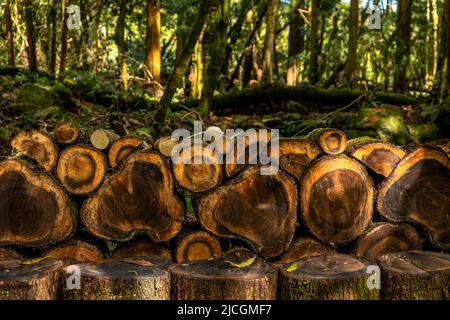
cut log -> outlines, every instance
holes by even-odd
[[[191,145],[186,149],[176,153],[172,158],[176,158],[172,166],[174,176],[178,184],[183,188],[191,192],[203,192],[214,188],[220,184],[222,177],[222,165],[213,149],[205,145],[199,145]]]
[[[55,128],[54,133],[55,138],[57,143],[65,145],[72,144],[77,142],[80,136],[80,130],[73,124],[69,122],[64,122],[62,123],[61,123]]]
[[[152,255],[160,257],[169,261],[172,261],[172,254],[170,250],[165,246],[148,241],[137,240],[132,242],[121,245],[115,250],[111,257],[114,258],[124,258],[143,257]]]
[[[331,246],[323,243],[311,237],[306,236],[295,240],[290,247],[273,265],[276,267],[280,267],[285,264],[295,262],[299,260],[322,255],[332,255],[337,253],[335,249]]]
[[[223,258],[226,260],[232,260],[238,258],[250,259],[251,258],[255,256],[255,253],[249,249],[248,249],[244,247],[232,247],[232,248],[223,253]]]
[[[444,250],[450,250],[450,218],[449,214],[450,202],[450,161],[446,154],[440,149],[427,146],[420,146],[410,152],[399,162],[394,170],[383,183],[379,191],[377,202],[377,209],[387,220],[394,222],[411,222],[418,225],[424,229],[433,244],[437,247]]]
[[[332,155],[340,154],[345,150],[347,145],[347,141],[346,136],[344,132],[337,129],[328,128],[324,129],[316,129],[309,133],[306,137],[306,139],[310,140],[318,144],[324,153]]]
[[[302,178],[300,194],[301,214],[303,222],[313,235],[322,241],[328,243],[344,243],[354,240],[366,230],[372,218],[374,190],[373,183],[363,165],[357,161],[344,155],[325,156],[314,162]]]
[[[167,157],[171,157],[172,153],[172,151],[179,142],[171,139],[170,135],[169,137],[163,137],[155,141],[154,145],[155,149],[159,151],[162,154]]]
[[[419,251],[410,251],[406,252],[390,253],[383,256],[379,259],[379,263],[382,273],[382,290],[383,298],[389,300],[450,300],[450,254],[444,254],[435,252]]]
[[[72,240],[67,243],[61,244],[45,252],[42,257],[46,258],[50,258],[64,261],[67,264],[77,263],[90,262],[96,261],[104,259],[102,252],[95,246],[87,242],[79,240]]]
[[[59,159],[56,170],[57,176],[62,185],[71,193],[77,195],[86,195],[92,192],[98,188],[102,182],[106,172],[107,166],[105,156],[99,151],[91,147],[84,145],[72,145],[63,150]]]
[[[90,136],[91,145],[100,150],[105,150],[109,148],[113,142],[120,138],[117,134],[110,130],[100,129],[98,129],[93,132]]]
[[[118,166],[120,162],[133,152],[140,149],[144,148],[146,144],[145,141],[139,138],[128,136],[122,137],[113,142],[111,146],[108,151],[108,160],[111,167],[114,168]]]
[[[171,298],[175,300],[274,300],[276,297],[276,271],[267,263],[260,259],[254,257],[250,259],[238,258],[231,260],[217,259],[196,261],[180,264],[175,264],[169,267],[172,280]]]
[[[0,262],[0,300],[53,300],[57,299],[58,289],[58,279],[60,270],[63,266],[63,262],[57,260],[47,259],[41,260],[16,260]]]
[[[412,226],[405,224],[379,223],[381,224],[376,224],[368,231],[359,238],[354,249],[356,255],[375,263],[383,255],[388,253],[422,249],[422,240],[416,230]]]
[[[407,153],[401,148],[388,143],[369,138],[356,138],[348,141],[347,154],[360,161],[376,173],[386,177],[388,177],[397,164]]]
[[[16,160],[8,160],[0,163],[0,245],[15,244],[23,246],[42,246],[66,240],[71,236],[75,228],[75,224],[70,205],[70,200],[63,190],[48,175],[41,173],[35,173],[27,166]]]
[[[168,241],[178,233],[184,221],[184,208],[174,192],[173,180],[167,162],[160,153],[140,151],[134,153],[127,158],[123,166],[107,179],[99,190],[83,204],[81,211],[81,218],[88,231],[95,236],[106,240],[121,241],[131,240],[136,233],[145,232],[155,242]]]
[[[169,273],[149,258],[144,259],[108,259],[96,262],[78,264],[66,267],[62,271],[61,282],[62,290],[61,295],[64,300],[168,300],[170,297],[170,278]],[[80,274],[80,289],[68,289],[66,284],[71,283],[70,275],[74,274],[74,270],[79,270]]]
[[[204,228],[219,237],[236,238],[244,241],[258,253],[267,258],[278,256],[289,247],[294,234],[297,217],[297,187],[292,178],[280,170],[275,175],[262,175],[259,166],[251,166],[240,173],[237,177],[199,199],[198,204],[198,214],[200,222]]]
[[[0,247],[0,261],[18,260],[23,259],[23,256],[18,252],[10,248],[4,247]]]
[[[175,247],[175,254],[176,262],[180,263],[188,261],[205,260],[212,258],[217,258],[221,256],[222,252],[221,247],[219,241],[215,237],[208,233],[204,231],[194,231],[182,235],[178,240]]]
[[[370,274],[367,271],[369,263],[353,256],[347,255],[337,254],[335,255],[325,255],[313,257],[301,260],[291,264],[286,264],[280,269],[279,276],[279,285],[280,299],[285,300],[379,300],[379,290],[369,288],[368,283]]]
[[[55,165],[58,157],[58,150],[56,145],[52,139],[45,133],[34,130],[30,131],[24,131],[15,136],[10,143],[13,148],[19,155],[23,155],[33,160],[47,172],[51,171]]]
[[[311,161],[321,154],[320,148],[314,143],[308,140],[304,139],[279,139],[279,164],[282,169],[296,178],[300,179],[302,175],[306,168],[310,165]]]

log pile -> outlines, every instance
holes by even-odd
[[[57,126],[52,134],[34,130],[20,133],[11,140],[12,156],[0,162],[0,299],[381,299],[449,299],[450,255],[450,160],[444,151],[432,146],[401,147],[368,138],[347,140],[344,131],[333,129],[315,130],[303,139],[283,138],[278,140],[279,150],[273,153],[279,169],[271,174],[263,174],[266,165],[252,163],[262,154],[247,154],[253,147],[270,140],[256,131],[240,150],[226,140],[226,147],[216,151],[206,144],[180,152],[178,163],[170,158],[177,144],[164,136],[153,144],[138,137],[120,137],[110,130],[84,130],[66,122]],[[367,270],[375,266],[381,267],[381,289],[368,288],[367,283],[373,280]],[[222,164],[220,157],[226,158],[234,147],[234,157],[244,160],[239,164]],[[78,272],[81,289],[67,289],[68,284]],[[195,150],[201,150],[200,162]]]

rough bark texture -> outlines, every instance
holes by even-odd
[[[369,264],[362,260],[352,256],[337,254],[335,255],[327,255],[314,257],[298,261],[292,264],[287,264],[280,269],[279,276],[279,293],[280,299],[287,300],[379,300],[379,290],[375,289],[369,289],[367,285],[368,275],[366,271]]]
[[[144,148],[148,149],[149,147],[145,142],[145,141],[139,138],[128,136],[122,137],[113,142],[108,150],[108,161],[111,167],[114,168],[118,166],[120,162],[127,158],[130,154],[140,149]]]
[[[171,262],[172,260],[172,254],[170,250],[166,246],[148,241],[137,240],[119,246],[114,252],[111,257],[114,258],[127,258],[140,257],[151,256],[151,255],[160,257],[167,260]]]
[[[289,28],[289,34],[288,38],[289,42],[288,53],[288,61],[287,82],[286,80],[288,86],[296,86],[297,82],[300,72],[300,59],[299,55],[303,52],[305,44],[304,33],[303,26],[304,28],[304,21],[300,14],[299,10],[303,10],[305,2],[304,0],[294,0],[290,2],[293,11]]]
[[[259,166],[251,166],[234,179],[217,188],[200,199],[198,205],[198,212],[200,223],[209,231],[218,236],[230,238],[237,238],[247,242],[255,251],[265,257],[275,257],[288,248],[293,238],[297,216],[297,188],[295,182],[287,175],[280,171],[274,175],[261,175]]]
[[[316,129],[314,130],[306,136],[306,139],[310,140],[318,144],[324,153],[333,155],[343,153],[347,146],[347,141],[345,133],[342,131],[337,129],[333,129],[327,128],[329,129]]]
[[[391,300],[450,300],[450,255],[435,252],[419,251],[408,251],[410,252],[390,253],[385,255],[380,258],[379,262],[382,272],[382,294],[384,299]]]
[[[56,127],[54,131],[54,135],[57,143],[65,145],[71,144],[77,142],[80,136],[80,130],[73,124],[69,122],[63,122]]]
[[[66,65],[67,54],[68,42],[68,28],[67,23],[69,16],[69,14],[67,10],[70,4],[70,0],[63,0],[64,2],[62,17],[63,17],[62,21],[61,32],[61,46],[60,57],[59,74],[60,78],[63,72],[64,73]]]
[[[85,241],[77,240],[70,240],[69,242],[61,244],[53,248],[46,251],[41,257],[55,259],[64,261],[67,264],[89,262],[97,261],[105,258],[103,254],[98,247]]]
[[[27,39],[27,49],[29,68],[31,72],[36,72],[38,69],[38,65],[36,51],[35,30],[34,25],[34,21],[33,6],[31,0],[24,0],[25,12],[26,31]]]
[[[6,45],[8,57],[8,65],[13,66],[15,65],[14,47],[13,28],[11,16],[10,0],[8,0],[5,5],[4,8],[4,18],[6,37]]]
[[[264,82],[269,83],[273,83],[274,79],[273,73],[274,65],[274,54],[275,48],[276,30],[279,4],[279,0],[268,0],[268,4],[266,18],[266,33],[263,52],[263,72]]]
[[[175,251],[175,258],[177,263],[181,263],[189,261],[203,260],[207,260],[213,258],[219,258],[222,254],[221,246],[219,242],[215,237],[208,233],[204,231],[195,231],[184,234],[179,238],[176,244]]]
[[[236,267],[232,263],[240,264],[248,259],[240,258],[234,258],[232,262],[225,259],[215,259],[203,261],[197,261],[186,263],[172,265],[169,269],[172,279],[172,286],[171,293],[172,299],[179,300],[272,300],[276,298],[276,271],[268,264],[262,260],[256,258],[250,266]]]
[[[321,154],[321,150],[316,144],[309,141],[305,139],[280,139],[279,144],[279,167],[299,180],[307,168],[314,159]]]
[[[448,157],[441,149],[425,146],[415,148],[399,162],[394,170],[383,183],[378,194],[377,209],[387,220],[394,222],[412,222],[423,228],[429,236],[434,245],[444,250],[450,250],[450,227],[448,211],[450,206],[450,162]]]

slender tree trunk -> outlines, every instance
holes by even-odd
[[[128,91],[128,83],[127,60],[126,50],[125,35],[125,27],[127,8],[127,0],[121,0],[120,5],[119,11],[119,15],[116,27],[116,43],[118,47],[119,51],[118,60],[118,64],[120,67],[120,72],[123,84],[124,91]]]
[[[277,18],[278,14],[279,0],[268,0],[268,6],[266,18],[266,30],[265,41],[263,51],[263,82],[268,83],[273,83],[274,81],[273,71],[274,65],[273,66],[274,56],[274,46],[276,35]]]
[[[196,99],[200,99],[203,90],[204,82],[204,46],[203,41],[205,30],[203,30],[200,35],[194,50],[191,63],[191,69],[189,73],[189,78],[191,85],[191,92],[190,97]]]
[[[291,4],[293,12],[292,20],[289,27],[289,36],[288,59],[287,84],[289,86],[296,86],[299,74],[300,68],[300,60],[298,56],[303,52],[304,48],[304,33],[303,31],[304,23],[303,19],[300,15],[299,10],[304,8],[304,0],[292,0]]]
[[[50,62],[49,64],[50,74],[54,76],[56,72],[56,65],[57,45],[56,41],[57,27],[57,12],[58,0],[53,0],[52,5],[50,16],[51,22],[51,34],[50,55]]]
[[[320,25],[321,21],[319,12],[320,0],[312,0],[310,5],[311,9],[311,26],[309,44],[310,57],[309,70],[309,80],[310,84],[316,84],[319,80],[319,64],[318,57],[319,59],[320,36]]]
[[[438,38],[439,22],[438,9],[437,0],[431,0],[431,15],[433,32],[432,41],[432,55],[431,74],[433,78],[435,77],[437,72],[438,50]]]
[[[446,62],[446,66],[447,64],[446,73],[446,92],[445,97],[450,96],[450,0],[446,0],[446,7],[445,5],[446,11]]]
[[[215,25],[214,39],[210,46],[211,54],[209,63],[206,75],[206,79],[202,94],[200,101],[199,111],[202,116],[207,116],[213,100],[214,92],[217,86],[222,64],[225,58],[226,50],[227,36],[229,24],[230,6],[230,0],[221,0],[217,14],[217,21]]]
[[[147,0],[147,19],[146,24],[147,28],[146,33],[146,48],[145,63],[152,80],[152,91],[156,97],[160,97],[162,94],[162,90],[160,85],[161,81],[161,57],[160,34],[161,29],[160,6],[160,0]]]
[[[6,38],[6,44],[8,56],[8,64],[12,66],[16,65],[15,64],[14,49],[13,29],[11,15],[11,10],[9,0],[8,0],[5,5],[4,10]]]
[[[398,0],[397,19],[397,28],[398,30],[396,58],[397,68],[395,76],[394,87],[395,91],[408,92],[408,68],[410,60],[411,44],[411,28],[412,6],[412,0]]]
[[[202,30],[209,12],[210,7],[214,0],[204,0],[201,4],[194,22],[193,23],[188,37],[179,58],[175,61],[174,69],[160,102],[160,107],[156,116],[156,120],[163,124],[165,120],[167,112],[169,109],[176,88],[182,80],[187,68],[199,36]]]
[[[62,31],[61,38],[61,49],[60,58],[59,73],[60,78],[65,70],[66,64],[67,51],[68,43],[68,28],[67,23],[69,14],[68,14],[67,10],[70,4],[70,0],[64,0],[63,11]]]
[[[26,24],[27,44],[27,48],[29,67],[30,71],[35,72],[38,70],[37,62],[36,47],[34,27],[33,18],[34,20],[33,13],[33,9],[34,11],[32,0],[25,0],[25,20]]]
[[[351,0],[350,9],[349,33],[348,52],[348,58],[345,73],[346,73],[347,83],[352,86],[357,76],[357,68],[358,64],[357,53],[358,33],[359,29],[359,0]]]
[[[87,64],[90,71],[95,71],[97,67],[98,43],[98,30],[99,22],[103,6],[102,1],[98,0],[88,0],[88,14],[87,14],[89,22],[88,23],[88,49]]]

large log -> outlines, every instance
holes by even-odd
[[[0,300],[53,300],[57,299],[58,287],[58,282],[59,272],[63,266],[63,262],[51,259],[45,259],[41,260],[15,260],[0,262]]]
[[[189,261],[204,260],[221,257],[222,253],[221,247],[219,241],[213,236],[207,232],[199,230],[196,231],[188,232],[180,236],[175,246],[175,258],[177,263],[181,263]]]
[[[96,261],[104,259],[102,252],[94,245],[85,241],[77,240],[73,239],[66,243],[61,244],[46,251],[41,257],[55,259],[64,261],[67,264],[77,263],[90,262]]]
[[[0,247],[0,261],[18,260],[23,259],[23,255],[18,252],[10,248],[6,247]]]
[[[86,195],[92,192],[98,188],[102,182],[106,172],[107,166],[105,156],[99,151],[86,145],[77,144],[67,147],[62,152],[58,161],[56,171],[57,176],[62,185],[71,193],[75,195]]]
[[[171,298],[177,300],[272,300],[276,298],[276,272],[269,264],[260,259],[254,257],[250,259],[241,258],[217,259],[196,261],[180,264],[175,264],[169,267],[172,280]]]
[[[77,264],[66,267],[62,270],[61,277],[61,297],[65,300],[168,300],[170,297],[170,277],[168,271],[163,268],[160,264],[160,259],[155,259],[155,257],[148,257],[136,259],[108,259],[96,262]],[[80,277],[80,288],[68,288],[67,284],[77,285],[70,277],[79,271]]]
[[[11,145],[16,153],[23,155],[33,160],[47,172],[51,171],[55,165],[58,157],[58,150],[54,141],[46,134],[42,132],[34,130],[26,131],[21,132],[14,137],[11,142]]]
[[[335,254],[337,255],[324,255],[300,260],[294,263],[287,264],[280,269],[279,276],[279,285],[280,299],[287,300],[375,300],[379,299],[379,290],[375,289],[370,289],[367,284],[369,279],[369,275],[367,271],[369,264],[365,261],[349,255]]]
[[[251,166],[243,171],[234,179],[208,193],[198,201],[198,212],[199,220],[205,229],[220,237],[235,238],[245,241],[259,254],[267,258],[278,256],[289,247],[294,234],[297,216],[297,187],[292,178],[280,170],[275,175],[262,175],[259,166]]]
[[[450,254],[444,254],[435,252],[419,251],[411,251],[407,252],[390,253],[382,256],[378,261],[382,271],[382,290],[383,298],[390,300],[433,300],[442,299],[446,300],[450,299]]]
[[[81,132],[79,128],[78,128],[73,124],[69,122],[63,122],[59,124],[55,127],[54,134],[57,143],[64,145],[67,145],[72,144],[77,142],[80,137]]]
[[[172,261],[172,254],[170,250],[165,246],[148,241],[140,240],[136,240],[129,243],[126,243],[118,246],[111,256],[113,258],[124,258],[143,257],[152,255],[160,257],[169,261]]]
[[[126,136],[118,139],[113,142],[110,147],[108,151],[108,161],[111,167],[113,168],[117,167],[122,160],[123,160],[133,152],[140,149],[144,148],[149,149],[146,145],[145,141],[136,137]]]
[[[422,250],[422,240],[416,230],[411,226],[407,224],[380,223],[373,226],[364,234],[359,237],[354,248],[355,254],[368,260],[375,263],[382,255],[393,252],[398,252],[412,250]]]
[[[300,194],[301,214],[303,223],[318,239],[328,243],[345,243],[356,239],[368,226],[372,218],[374,190],[373,183],[364,167],[359,162],[344,155],[325,156],[314,162],[302,178]]]
[[[144,232],[155,242],[168,241],[178,233],[184,221],[184,208],[174,192],[174,184],[167,162],[160,153],[140,151],[130,155],[119,169],[105,181],[101,188],[84,203],[80,213],[82,220],[88,231],[96,237],[108,240],[123,241],[131,240],[136,234]]]
[[[321,129],[316,129],[309,133],[304,139],[310,140],[315,143],[319,145],[322,151],[327,154],[333,155],[342,153],[346,148],[347,144],[347,140],[346,136],[344,132],[340,130],[331,128],[319,128]]]
[[[75,224],[69,198],[54,180],[44,173],[34,173],[27,165],[15,160],[8,160],[0,163],[0,245],[13,244],[25,246],[42,246],[59,242],[69,238],[74,231]]]
[[[320,155],[321,149],[314,143],[308,140],[304,139],[279,139],[279,164],[282,169],[296,178],[300,179],[306,169],[315,158]]]
[[[440,149],[427,146],[420,146],[411,151],[399,162],[394,170],[383,183],[379,191],[377,202],[377,208],[381,215],[390,221],[397,222],[411,222],[418,225],[424,229],[433,244],[437,247],[444,250],[450,250],[450,218],[449,214],[450,202],[450,161],[446,154]]]

